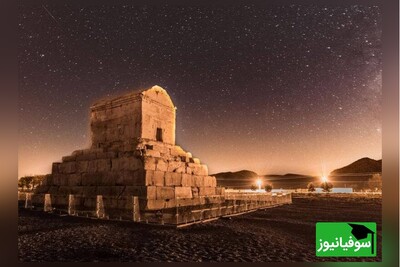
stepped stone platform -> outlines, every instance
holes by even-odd
[[[175,126],[176,108],[165,90],[157,85],[149,89],[129,93],[118,97],[100,100],[91,107],[90,122],[92,144],[89,148],[75,151],[70,155],[64,156],[61,162],[53,162],[51,174],[47,175],[43,182],[27,200],[26,207],[42,207],[48,211],[57,210],[66,211],[70,214],[83,214],[105,218],[118,218],[176,224],[199,220],[198,216],[193,215],[195,210],[216,210],[225,205],[225,188],[217,186],[216,177],[208,175],[208,167],[175,143]],[[222,215],[222,210],[213,212],[207,217],[217,217]],[[205,218],[202,214],[199,219]]]

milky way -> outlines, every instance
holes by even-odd
[[[110,6],[26,5],[19,9],[19,93],[20,97],[19,146],[19,175],[47,173],[53,161],[59,161],[61,157],[90,144],[89,120],[88,113],[90,105],[99,98],[158,84],[166,89],[177,107],[177,143],[207,164],[211,173],[231,170],[250,169],[261,174],[294,172],[316,174],[346,165],[362,157],[381,158],[381,75],[382,69],[381,38],[381,11],[377,6],[243,6],[198,7],[180,6]]]

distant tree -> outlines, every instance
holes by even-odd
[[[33,176],[24,176],[19,179],[19,183],[18,183],[20,187],[21,187],[23,191],[25,188],[29,190],[30,189],[31,189],[33,178]]]
[[[271,184],[266,184],[265,187],[264,186],[266,192],[271,192],[273,188]]]
[[[369,189],[373,190],[374,191],[378,191],[382,190],[382,178],[381,174],[374,174],[368,181],[368,185]]]
[[[42,183],[46,176],[44,175],[35,175],[34,177],[33,175],[32,184],[32,189],[34,189]]]
[[[257,190],[258,187],[255,185],[251,185],[251,190],[253,191]]]
[[[308,192],[312,192],[316,191],[315,186],[311,181],[307,186],[307,188]]]
[[[333,184],[329,182],[323,182],[322,184],[321,182],[321,187],[324,193],[325,192],[330,192],[333,187]]]

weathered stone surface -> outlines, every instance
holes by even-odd
[[[62,157],[62,161],[65,162],[75,161],[76,160],[76,156],[72,155],[70,156],[66,156]]]
[[[59,173],[59,165],[62,164],[58,162],[54,162],[53,164],[52,162],[52,172],[53,174],[58,173]]]
[[[204,176],[194,175],[193,174],[194,182],[194,186],[199,187],[204,187],[205,185],[205,178]]]
[[[85,186],[95,186],[101,183],[99,181],[99,176],[101,176],[101,174],[97,173],[83,173],[82,176],[82,185]]]
[[[168,168],[168,162],[163,159],[159,158],[161,159],[158,159],[156,165],[156,169],[157,171],[161,171],[166,172]]]
[[[88,173],[93,173],[97,172],[97,164],[95,160],[90,160],[92,161],[88,161],[87,172]]]
[[[197,187],[193,187],[191,188],[192,190],[192,195],[194,198],[199,196],[199,191]]]
[[[147,186],[154,185],[153,183],[154,171],[152,170],[146,170],[145,173],[145,185]]]
[[[173,187],[169,187],[164,186],[160,187],[156,187],[156,199],[171,199],[175,198],[175,188]]]
[[[151,157],[144,157],[144,169],[147,170],[151,170],[155,171],[156,169],[156,159]]]
[[[182,173],[182,180],[181,185],[185,187],[190,187],[195,185],[194,178],[192,175],[184,173],[183,175]]]
[[[110,171],[111,169],[111,163],[110,159],[97,159],[96,161],[97,167],[97,171],[99,172]]]
[[[76,172],[79,173],[83,173],[88,171],[88,161],[79,161],[77,162],[76,163]]]
[[[206,204],[215,199],[208,197],[216,194],[221,195],[225,193],[223,188],[216,189],[216,178],[208,175],[208,168],[190,153],[175,145],[175,109],[172,102],[164,90],[157,87],[138,93],[132,93],[110,100],[103,100],[91,106],[91,118],[92,144],[91,148],[75,151],[70,155],[63,157],[63,163],[52,163],[52,178],[46,178],[42,188],[37,192],[50,193],[64,197],[73,194],[81,197],[82,204],[91,209],[96,208],[96,195],[103,195],[105,208],[132,208],[132,196],[139,196],[141,207],[152,210],[173,207],[177,205],[195,205]]]
[[[154,171],[153,181],[153,185],[158,186],[164,186],[165,184],[164,180],[165,172],[159,171]]]
[[[168,186],[180,186],[182,182],[182,174],[178,173],[165,172],[165,185]]]
[[[192,188],[190,187],[175,187],[175,197],[178,198],[192,198]]]
[[[199,187],[199,196],[206,196],[215,195],[215,187]]]
[[[68,175],[66,174],[61,174],[55,173],[57,174],[53,174],[53,179],[52,184],[49,185],[53,185],[58,186],[63,185],[67,185],[68,183]]]
[[[94,160],[98,157],[96,157],[96,153],[82,153],[84,154],[77,155],[76,158],[77,161],[89,161]]]
[[[82,179],[81,174],[72,174],[68,176],[67,177],[67,184],[70,186],[80,186],[82,183]]]
[[[159,210],[165,208],[166,202],[165,200],[159,199],[148,199],[146,203],[146,209],[149,210]]]
[[[62,173],[67,174],[71,173],[75,173],[76,171],[76,162],[64,162],[59,165],[59,172]]]
[[[215,191],[216,189],[216,195],[225,195],[225,188],[223,187],[216,187]]]
[[[96,158],[99,159],[111,159],[116,158],[118,154],[116,152],[110,151],[108,152],[100,152],[96,153]]]
[[[97,194],[97,186],[83,186],[83,195],[87,197],[95,197]]]

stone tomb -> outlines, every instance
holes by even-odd
[[[176,109],[169,96],[165,90],[157,85],[149,89],[137,92],[132,92],[115,98],[100,100],[91,107],[90,122],[92,144],[90,148],[75,151],[70,155],[63,157],[61,162],[53,162],[51,175],[47,175],[42,185],[38,187],[32,198],[33,205],[43,205],[45,194],[50,194],[52,206],[59,209],[68,209],[73,198],[76,211],[95,211],[98,204],[98,196],[102,197],[105,213],[112,216],[131,216],[133,204],[132,197],[136,196],[139,202],[140,211],[144,213],[159,210],[167,210],[175,207],[203,205],[213,203],[220,203],[224,201],[224,188],[217,187],[215,176],[209,176],[207,166],[175,144],[175,123]]]

